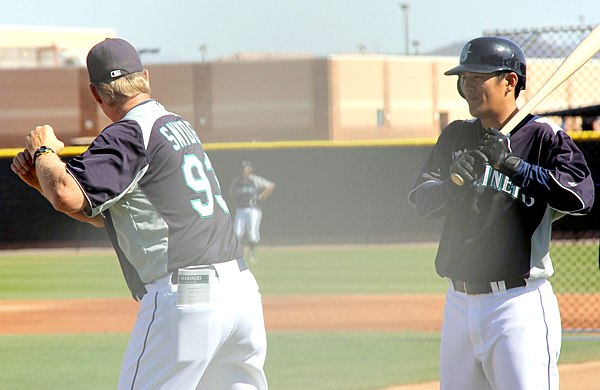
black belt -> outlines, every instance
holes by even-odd
[[[238,258],[240,259],[236,259],[239,271],[242,272],[248,269],[248,268],[243,258]],[[171,280],[172,284],[177,284],[178,280],[178,270],[176,270],[172,273]],[[198,265],[199,268],[216,269],[213,264],[208,264],[210,265]]]
[[[526,281],[522,278],[514,278],[501,281],[493,282],[467,282],[451,279],[450,279],[455,291],[461,292],[467,294],[473,295],[478,294],[484,294],[501,291],[505,291],[514,288],[526,286]]]

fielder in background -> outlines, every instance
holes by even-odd
[[[594,185],[584,156],[565,131],[547,119],[529,115],[506,137],[498,131],[518,110],[516,100],[526,83],[526,59],[522,49],[512,41],[497,37],[479,37],[470,41],[463,47],[458,66],[446,71],[445,75],[458,75],[457,91],[466,101],[473,119],[455,121],[444,129],[429,156],[408,198],[422,220],[445,218],[435,262],[436,272],[449,281],[444,312],[440,351],[440,388],[450,390],[538,390],[559,389],[559,376],[557,365],[561,344],[561,322],[557,300],[548,279],[554,272],[549,252],[552,222],[566,214],[585,214],[591,209],[594,199]],[[455,172],[465,179],[465,186],[455,185],[449,177]]]
[[[233,180],[229,189],[229,195],[234,201],[236,205],[236,209],[234,222],[236,234],[244,242],[248,244],[249,250],[249,260],[253,262],[257,262],[256,247],[260,240],[260,227],[262,216],[261,204],[265,199],[271,195],[275,187],[274,183],[260,176],[254,174],[252,164],[248,161],[243,161],[241,169],[241,175],[237,177]]]
[[[106,227],[118,257],[125,279],[134,299],[141,301],[138,314],[124,358],[118,385],[118,389],[268,389],[263,368],[266,355],[266,338],[260,293],[254,277],[243,261],[243,249],[236,234],[213,167],[195,131],[187,121],[168,111],[158,102],[150,97],[149,73],[142,65],[136,49],[124,40],[116,38],[103,40],[90,50],[87,59],[91,95],[112,123],[103,130],[82,155],[72,158],[65,164],[58,155],[64,145],[49,125],[39,126],[26,137],[27,148],[15,157],[11,168],[22,180],[42,193],[56,209],[79,220]]]

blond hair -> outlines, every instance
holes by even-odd
[[[102,100],[110,106],[121,104],[134,97],[142,93],[150,94],[150,85],[143,72],[137,72],[119,78],[110,82],[92,83]]]

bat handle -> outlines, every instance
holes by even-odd
[[[456,173],[452,173],[450,176],[452,181],[455,184],[459,186],[463,186],[465,184],[464,180],[460,175]]]

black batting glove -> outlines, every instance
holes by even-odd
[[[450,168],[450,173],[459,175],[463,180],[465,184],[471,184],[482,176],[485,170],[485,166],[488,161],[486,155],[479,150],[471,150],[463,153],[454,159]]]
[[[510,146],[510,141],[508,137],[492,127],[486,133],[482,141],[479,146],[479,150],[486,156],[491,166],[498,171],[511,177],[516,172],[519,165],[521,163],[521,159],[513,155]]]

